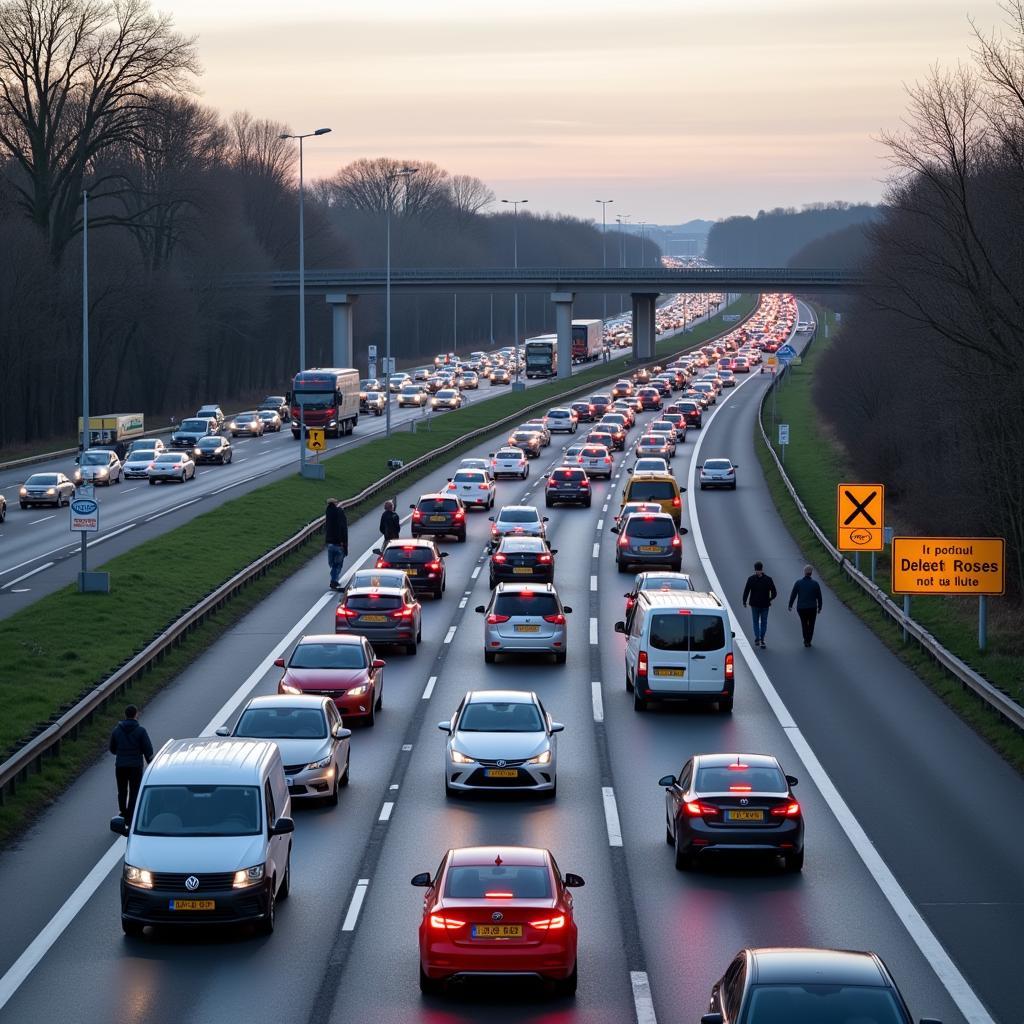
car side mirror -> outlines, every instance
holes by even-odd
[[[731,467],[735,469],[738,468],[738,464],[733,463]]]
[[[380,555],[382,554],[382,549],[378,548],[373,548],[372,551],[373,554]]]
[[[786,780],[789,786],[793,787],[797,786],[799,781],[797,777],[790,775],[786,775]]]
[[[491,459],[495,458],[495,454],[493,453],[488,453],[487,456],[487,458],[491,458]]]
[[[565,728],[565,724],[557,722],[552,722],[549,731],[553,733],[563,732]]]
[[[123,816],[119,815],[111,818],[109,823],[110,831],[123,836],[128,836],[129,832],[129,825]]]
[[[495,517],[493,516],[489,516],[488,519],[488,521],[493,522],[495,521]]]
[[[278,836],[290,834],[294,832],[295,828],[293,819],[289,817],[279,817],[269,831],[270,836]]]
[[[216,729],[216,736],[226,737],[230,736],[230,728],[227,726],[222,726]]]
[[[542,518],[542,522],[549,522],[549,517],[545,516],[543,517]]]
[[[451,733],[452,729],[450,721],[442,721],[437,724],[438,729],[447,733]]]
[[[667,788],[674,786],[676,782],[675,776],[671,775],[665,775],[658,780],[658,785]]]
[[[614,534],[618,534],[619,532],[619,528],[618,526],[614,526],[610,528],[610,532]]]
[[[615,632],[625,634],[626,632],[626,626],[624,621],[620,620],[615,623],[613,628]]]
[[[556,555],[558,553],[558,549],[556,549],[553,548],[549,550],[552,555]]]
[[[449,553],[447,552],[440,552],[440,556],[441,558],[445,558],[449,557]]]
[[[567,606],[563,605],[562,610],[563,614],[572,614],[573,610],[571,606]]]
[[[411,880],[411,884],[414,886],[427,888],[431,886],[432,882],[430,874],[427,872],[422,872],[415,875]]]
[[[721,1013],[715,1012],[703,1014],[701,1018],[701,1024],[723,1024],[723,1017]]]
[[[410,509],[414,510],[416,507],[416,505],[414,504],[410,504],[409,507]]]
[[[386,666],[386,661],[382,659],[374,658],[370,666],[374,669],[378,669],[382,668]]]
[[[568,888],[574,888],[583,887],[586,883],[582,876],[569,872],[564,875],[563,884]]]
[[[685,486],[680,486],[678,490],[682,493],[684,493],[688,490]]]
[[[477,605],[474,609],[476,613],[484,614],[486,610],[484,605]]]
[[[687,528],[679,526],[678,531],[679,535],[687,535],[689,532]]]
[[[282,658],[277,658],[274,662],[274,667],[285,668],[285,660]]]

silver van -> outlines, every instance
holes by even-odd
[[[133,821],[117,816],[110,821],[111,830],[127,838],[120,891],[123,932],[138,937],[147,925],[256,923],[260,933],[269,934],[274,930],[276,901],[288,897],[290,886],[290,859],[294,821],[280,751],[270,740],[211,737],[167,741],[145,771]]]
[[[734,696],[734,670],[733,633],[728,612],[716,594],[707,592],[663,591],[640,591],[626,621],[615,622],[615,631],[627,635],[625,658],[626,689],[633,693],[634,710],[645,711],[650,700],[676,700],[717,704],[719,711],[732,712]]]

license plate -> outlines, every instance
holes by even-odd
[[[513,574],[526,575],[532,574],[532,567],[514,567]]]
[[[654,670],[654,675],[658,676],[673,677],[683,677],[685,672],[684,668],[678,668],[656,667]]]
[[[661,550],[660,546],[654,545],[648,545],[644,546],[641,546],[639,550],[643,552],[657,552]]]
[[[530,633],[539,632],[539,625],[531,624],[521,624],[515,626],[515,632]]]
[[[373,614],[369,615],[363,615],[360,617],[360,621],[378,623],[383,623],[387,621],[387,617],[383,615],[376,615]]]
[[[429,517],[429,521],[434,522],[441,523],[445,521],[446,517],[442,515],[432,515]]]
[[[488,938],[492,939],[513,938],[521,938],[523,933],[522,925],[474,925],[472,928],[472,938]]]
[[[169,909],[173,911],[211,911],[215,909],[215,900],[171,899],[169,902]]]
[[[403,571],[409,576],[414,576],[418,575],[418,570],[414,568],[408,568]]]
[[[519,773],[517,769],[485,769],[485,776],[489,778],[517,778]]]
[[[732,810],[726,812],[726,821],[740,821],[761,822],[765,819],[763,810]]]

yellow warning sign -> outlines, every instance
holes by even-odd
[[[309,428],[307,431],[306,447],[311,451],[318,452],[325,450],[326,446],[326,431],[322,428]]]
[[[931,538],[907,538],[895,537],[892,549],[892,592],[897,594],[1000,595],[1005,592],[1005,540],[1001,538]]]
[[[884,484],[858,484],[840,483],[837,487],[837,547],[842,551],[883,551],[885,546],[884,539]]]

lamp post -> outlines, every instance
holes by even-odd
[[[617,215],[616,219],[617,223],[620,227],[620,269],[624,269],[626,265],[625,256],[625,234],[622,227],[627,226],[631,215]],[[620,294],[620,303],[623,311],[625,310],[624,295]]]
[[[514,294],[514,345],[516,372],[512,390],[521,390],[522,386],[520,382],[519,331],[519,320],[518,293]],[[518,206],[528,203],[528,199],[514,200],[502,199],[501,203],[513,205],[514,211],[513,238],[514,248],[514,268],[518,270],[518,245],[517,238]]]
[[[640,253],[641,258],[640,263],[641,268],[645,267],[646,264],[645,259],[645,228],[647,222],[639,221],[640,231],[640,238],[641,242]]]
[[[282,133],[279,139],[294,139],[299,141],[299,299],[299,372],[306,370],[305,332],[304,267],[304,188],[303,143],[305,138],[320,136],[330,133],[331,128],[319,128],[312,132],[296,134]],[[300,476],[313,475],[318,478],[322,472],[318,465],[316,474],[307,474],[304,410],[298,395],[294,395],[300,416]]]
[[[386,198],[386,319],[385,355],[386,436],[391,437],[391,391],[390,378],[393,372],[391,361],[391,223],[392,198],[389,186]],[[418,168],[406,166],[395,171],[387,176],[388,185],[402,177],[406,180],[418,171]]]
[[[602,265],[603,269],[607,270],[606,230],[607,229],[606,218],[606,209],[607,205],[615,201],[610,199],[606,200],[597,199],[596,202],[602,205]],[[607,293],[603,293],[603,322],[607,320]]]

